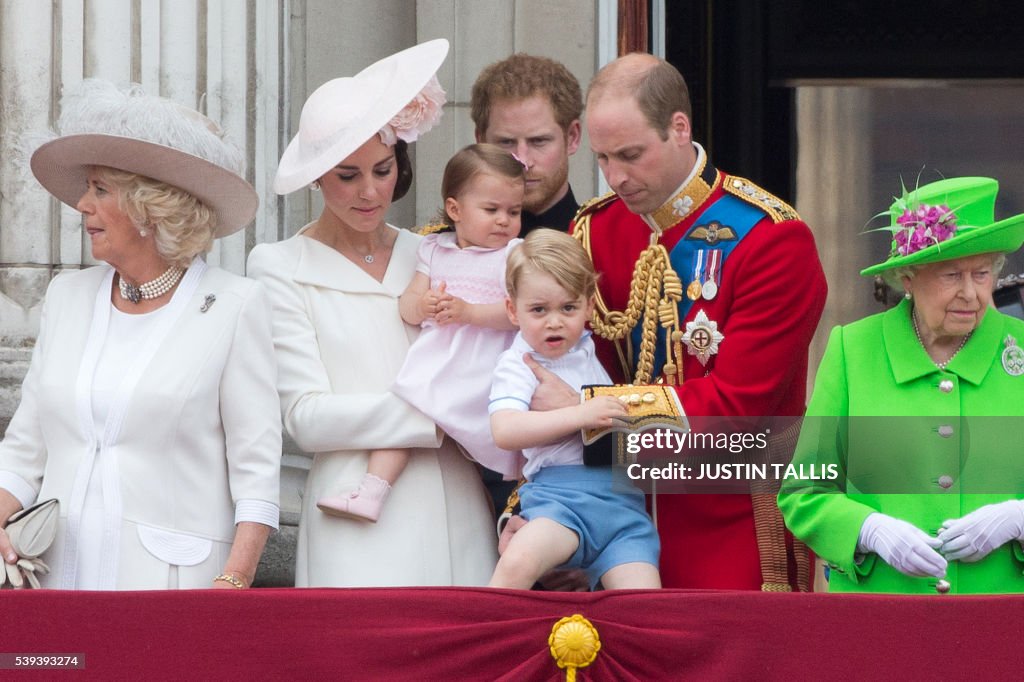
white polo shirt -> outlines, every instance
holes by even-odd
[[[533,350],[523,338],[521,333],[517,333],[510,348],[499,357],[493,378],[489,406],[489,414],[508,409],[528,412],[532,397],[539,383],[532,371],[521,359],[527,351],[541,365],[558,376],[577,392],[585,385],[605,385],[613,383],[597,359],[591,334],[588,330],[566,354],[556,359],[548,359]],[[549,466],[572,465],[583,464],[583,445],[580,433],[576,432],[555,443],[540,447],[524,449],[523,454],[527,461],[523,471],[524,477],[529,481],[539,469]]]

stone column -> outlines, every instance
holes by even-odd
[[[835,325],[844,324],[881,310],[872,297],[873,288],[871,280],[859,276],[859,270],[871,261],[871,241],[863,235],[868,220],[877,209],[870,205],[871,131],[871,96],[868,88],[815,86],[797,88],[797,124],[798,154],[796,208],[814,233],[829,287],[828,300],[811,348],[808,395],[830,331]]]
[[[54,219],[47,193],[41,189],[29,172],[22,146],[25,131],[46,129],[51,119],[51,97],[54,70],[50,57],[53,48],[51,28],[53,19],[51,3],[40,3],[29,0],[13,0],[0,3],[0,99],[5,104],[0,115],[0,215],[0,430],[4,430],[18,403],[21,381],[25,373],[39,322],[40,303],[54,268],[61,262],[59,225]]]

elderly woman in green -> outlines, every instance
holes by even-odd
[[[880,274],[906,294],[900,304],[891,310],[833,330],[817,378],[793,463],[833,468],[841,475],[835,480],[785,481],[778,501],[789,529],[831,565],[830,592],[981,593],[1024,591],[1024,448],[1020,444],[1024,399],[1024,322],[1000,313],[992,305],[992,290],[1005,255],[1024,244],[1024,214],[997,222],[993,218],[998,182],[985,178],[955,178],[928,184],[897,200],[890,209],[893,249],[887,261],[862,271],[862,275]]]

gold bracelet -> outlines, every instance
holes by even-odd
[[[213,580],[213,582],[222,581],[230,584],[237,589],[243,589],[246,587],[243,581],[234,575],[230,574],[219,574]]]

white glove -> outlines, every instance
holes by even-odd
[[[958,519],[944,522],[938,538],[942,543],[940,550],[949,561],[978,562],[995,549],[1010,541],[1024,539],[1024,500],[1010,500],[1000,503],[985,505]]]
[[[875,511],[865,519],[860,531],[857,548],[860,553],[874,552],[893,568],[906,575],[916,577],[932,576],[938,578],[944,577],[948,561],[936,551],[942,543],[938,538],[932,537],[910,523]]]

